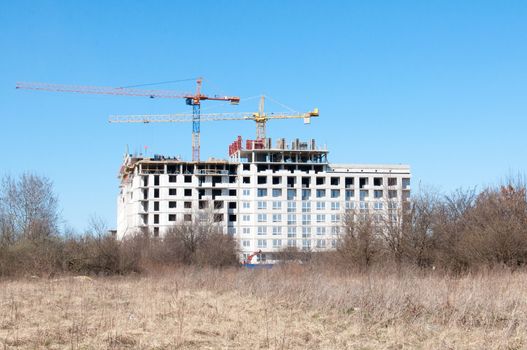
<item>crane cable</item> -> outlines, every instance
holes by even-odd
[[[199,78],[189,78],[185,79],[175,80],[166,81],[151,83],[139,84],[126,86],[122,86],[119,88],[131,88],[147,86],[158,85],[168,84],[173,83],[189,81],[194,81]]]

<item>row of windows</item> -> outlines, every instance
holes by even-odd
[[[262,210],[270,208],[273,210],[281,210],[283,201],[273,201],[269,202],[265,201],[257,201],[257,209]],[[327,207],[333,210],[339,210],[341,202],[337,202],[315,201],[316,210],[326,210],[326,203],[330,203]],[[287,201],[287,212],[295,212],[297,207],[296,202],[294,201]],[[302,212],[309,212],[312,206],[312,202],[304,201],[302,204]],[[373,203],[373,209],[383,209],[385,203],[378,201]],[[343,204],[345,204],[345,209],[355,209],[355,202],[348,201]],[[397,209],[397,202],[391,201],[393,202],[387,202],[387,207],[390,209]],[[368,209],[370,203],[366,202],[360,202],[359,205],[360,209]],[[243,209],[251,209],[251,202],[243,201],[242,206]]]
[[[280,235],[285,232],[285,227],[277,226],[270,227],[266,226],[257,226],[256,230],[258,235],[266,235],[271,232],[274,235]],[[328,233],[335,234],[339,233],[339,226],[332,226],[329,230],[324,226],[314,227],[316,234],[321,235]],[[295,236],[297,231],[297,226],[287,226],[287,232],[288,236]],[[332,223],[336,224],[340,223],[340,215],[331,215]],[[302,236],[311,234],[311,227],[302,227]],[[214,214],[214,222],[219,222],[223,221],[223,214]],[[168,222],[175,222],[177,218],[177,214],[168,214]],[[153,217],[153,224],[159,224],[160,218],[160,214],[155,214]],[[192,221],[192,214],[183,214],[183,221]],[[251,227],[242,227],[242,234],[251,234]],[[305,225],[310,225],[311,221],[309,217],[303,217],[302,224]],[[321,223],[324,221],[319,221],[317,216],[317,223]],[[230,232],[235,234],[235,231]]]
[[[282,181],[286,179],[288,187],[296,186],[297,177],[291,176],[284,177],[278,176],[272,176],[271,184],[276,185],[282,184]],[[300,181],[301,181],[302,187],[308,187],[312,185],[311,177],[303,176]],[[350,177],[343,178],[345,187],[348,188],[353,186],[356,178]],[[342,178],[338,177],[330,177],[329,184],[332,186],[340,186]],[[359,187],[362,188],[369,185],[370,178],[366,177],[359,177]],[[381,177],[373,177],[373,186],[378,187],[384,185],[384,179]],[[318,186],[326,184],[326,177],[316,177],[314,182],[312,183]],[[397,186],[398,179],[390,176],[387,180],[387,186]],[[268,176],[257,176],[257,184],[268,184]],[[410,178],[402,178],[402,187],[407,189],[410,185]],[[185,175],[183,178],[183,183],[192,183],[192,175]],[[179,178],[175,175],[169,175],[168,179],[170,183],[176,183]],[[159,186],[160,182],[160,179],[159,175],[154,175],[154,186]],[[148,186],[148,176],[142,176],[142,186]],[[251,184],[251,177],[243,177],[242,182],[246,184]],[[222,178],[218,178],[212,181],[218,183],[222,183]],[[229,182],[235,181],[230,179],[229,178]]]
[[[355,190],[346,190],[342,191],[339,189],[325,190],[327,189],[317,189],[314,193],[316,198],[341,198],[341,194],[344,193],[345,198],[349,200],[355,197]],[[359,198],[363,200],[370,197],[373,192],[373,198],[377,199],[384,198],[385,194],[390,199],[397,198],[397,190],[390,190],[386,191],[382,190],[359,190]],[[298,190],[294,189],[287,189],[287,200],[293,200],[300,197],[303,200],[313,199],[313,193],[311,189],[302,189],[298,197]],[[257,191],[257,197],[268,197],[269,190],[265,188],[259,188]],[[273,198],[282,197],[282,189],[272,189],[271,194]],[[242,189],[242,196],[250,196],[252,190],[248,189]]]
[[[317,189],[315,193],[315,198],[341,198],[341,190],[337,189],[329,190],[321,189]],[[312,198],[312,191],[309,189],[303,189],[301,192],[301,199],[306,200]],[[287,189],[287,199],[290,200],[296,199],[298,193],[296,189]],[[370,197],[370,190],[359,190],[359,198],[363,200]],[[355,190],[344,190],[345,199],[349,200],[355,197]],[[373,190],[373,198],[379,199],[384,197],[385,191],[381,190]],[[282,197],[282,189],[272,189],[271,194],[272,198],[277,198]],[[269,192],[268,189],[257,189],[257,197],[267,197]],[[387,198],[392,199],[397,198],[397,190],[387,190]],[[177,188],[169,188],[169,196],[177,196],[179,192]],[[185,189],[178,189],[182,190],[185,197],[192,197],[192,189]],[[249,189],[242,189],[242,196],[250,196],[251,190]],[[154,198],[160,198],[160,189],[154,189],[153,194]],[[228,196],[236,196],[236,190],[233,189],[228,191]],[[148,199],[148,189],[143,189],[143,198]],[[218,195],[221,195],[221,189],[220,191]]]
[[[314,239],[316,240],[306,239],[299,240],[293,239],[288,239],[287,241],[280,239],[275,239],[269,240],[263,239],[259,239],[256,243],[256,248],[268,248],[266,247],[280,248],[286,245],[289,247],[298,247],[300,246],[305,249],[308,249],[312,247],[321,248],[325,248],[329,247],[336,248],[336,239],[329,240],[323,239]],[[242,246],[247,248],[251,246],[251,241],[247,240],[242,240]]]
[[[160,214],[154,214],[153,217],[153,224],[159,224],[160,222]],[[177,217],[176,214],[169,214],[168,217],[168,221],[171,222],[175,222]],[[183,221],[188,221],[188,222],[192,221],[192,215],[190,214],[184,214],[183,217]],[[148,224],[148,217],[145,215],[142,220],[143,220],[143,224]]]
[[[328,215],[322,214],[312,215],[302,214],[301,219],[297,221],[297,216],[293,214],[287,214],[287,222],[288,228],[294,228],[294,226],[301,223],[303,225],[311,225],[312,222],[319,223],[328,223],[328,218],[330,223],[337,224],[341,222],[342,218],[341,214],[334,214]],[[273,223],[282,223],[282,217],[279,213],[277,216],[273,215],[272,220]],[[398,213],[391,212],[385,217],[389,217],[391,221],[397,221]],[[371,214],[374,221],[378,222],[382,221],[383,215],[379,214]],[[267,216],[258,216],[258,223],[267,223]],[[242,215],[242,221],[246,222],[250,222],[250,215]],[[361,211],[361,212],[354,215],[361,215],[361,218],[365,218],[370,214]],[[266,229],[263,225],[261,229],[264,233]],[[243,228],[248,231],[243,233],[250,233],[249,228]]]
[[[274,235],[279,235],[286,232],[289,237],[295,237],[300,230],[295,226],[287,227],[287,232],[284,227],[277,227],[271,227],[271,233]],[[314,227],[316,233],[322,235],[327,233],[336,234],[340,233],[340,226],[333,226],[329,227]],[[265,226],[257,226],[257,235],[264,235],[268,234],[269,227]],[[311,234],[312,227],[302,227],[301,229],[302,235],[307,235]],[[248,235],[252,233],[252,227],[242,227],[242,235]]]
[[[176,201],[169,201],[168,204],[168,208],[171,209],[178,208],[178,202]],[[186,209],[191,209],[192,207],[192,202],[184,202],[181,204],[179,205]],[[160,209],[160,202],[154,200],[153,205],[153,211],[159,211]],[[143,211],[148,211],[149,209],[149,202],[142,202],[142,207]]]
[[[332,223],[337,223],[341,221],[341,214],[301,214],[297,214],[270,214],[262,213],[256,215],[257,222],[262,223],[272,222],[273,223],[281,223],[286,220],[288,225],[296,225],[297,221],[302,223],[302,225],[309,225],[313,221],[319,223],[331,222]],[[250,222],[252,219],[252,214],[241,214],[241,222]],[[237,221],[237,215],[231,214],[228,220],[232,222]],[[382,203],[374,203],[374,209],[383,209]],[[360,208],[367,210],[367,204]],[[218,216],[223,214],[214,214]]]
[[[302,227],[301,229],[302,237],[310,237],[312,233],[318,235],[335,234],[339,234],[340,230],[340,226],[333,226],[329,227],[323,226],[318,226],[314,227]],[[269,234],[276,235],[281,235],[286,233],[285,227],[277,226],[273,227],[261,226],[256,227],[257,235],[265,235]],[[296,237],[297,233],[300,232],[296,227],[287,227],[287,237]],[[250,234],[252,229],[248,227],[246,228],[242,228],[242,234]]]
[[[174,188],[169,188],[169,196],[176,196],[178,193],[178,189]],[[185,197],[191,197],[192,195],[192,189],[183,189],[183,193]],[[160,189],[154,189],[153,192],[153,197],[155,198],[159,198],[160,196]],[[148,199],[148,195],[149,195],[148,189],[143,189],[142,191],[143,195],[143,199]]]
[[[285,178],[288,186],[294,186],[297,182],[297,177],[293,176],[282,177],[280,176],[272,176],[271,182],[268,181],[268,176],[260,175],[262,176],[257,176],[257,184],[266,184],[271,183],[274,185],[282,184]],[[355,183],[355,177],[330,177],[328,183],[332,186],[339,186],[343,179],[345,187],[352,187]],[[316,177],[314,182],[310,176],[302,176],[300,182],[301,180],[302,187],[309,187],[312,183],[318,186],[322,185],[326,185],[327,179],[326,177]],[[373,186],[383,186],[384,181],[383,177],[373,177]],[[359,185],[361,188],[368,185],[370,178],[368,177],[359,177]],[[398,179],[394,177],[389,177],[387,180],[387,186],[397,186]],[[251,183],[251,177],[243,177],[243,183]],[[403,178],[403,185],[407,182],[409,186],[409,178]]]
[[[148,187],[149,183],[149,178],[147,174],[146,176],[142,176],[142,186]],[[160,176],[156,174],[153,178],[154,182],[153,185],[155,186],[159,186],[160,184]],[[192,176],[190,175],[185,175],[183,178],[183,182],[186,183],[191,183],[192,181]],[[170,175],[168,179],[170,183],[174,183],[177,182],[177,176],[175,175]]]
[[[329,218],[329,223],[337,224],[341,223],[342,218],[340,214],[330,214],[332,215],[320,214],[313,215],[307,214],[302,214],[301,218],[298,222],[304,225],[311,225],[313,220],[316,223],[327,223]],[[288,214],[287,217],[288,233],[295,232],[297,224],[297,215],[293,214]],[[282,223],[282,217],[286,218],[280,214],[274,214],[270,216],[273,223]],[[267,223],[268,214],[258,214],[257,221],[260,223]],[[257,226],[257,234],[267,234],[268,226]],[[272,233],[277,235],[282,233],[282,226],[271,226]],[[213,220],[216,222],[220,222],[224,221],[224,215],[217,213],[213,215]],[[177,218],[177,214],[168,214],[168,222],[175,222]],[[228,221],[233,222],[237,222],[237,216],[231,213],[228,217]],[[190,214],[183,214],[183,221],[192,221],[192,215]],[[381,221],[383,216],[379,214],[374,214],[373,217],[374,221],[379,222]],[[242,221],[249,222],[252,216],[246,214],[242,216]],[[395,222],[397,221],[397,214],[395,213],[388,214],[390,219]],[[325,234],[325,227],[317,227],[317,234]],[[159,224],[159,214],[154,214],[153,216],[154,224]],[[244,227],[242,233],[247,234],[251,232],[249,227]],[[304,231],[310,230],[310,227],[302,227]],[[147,220],[147,216],[146,213],[143,217],[143,221]],[[358,214],[365,217],[369,214],[363,213]]]
[[[169,188],[168,193],[169,196],[177,196],[180,191],[183,190],[183,197],[193,197],[192,189],[186,188],[185,189]],[[215,196],[227,195],[230,196],[236,196],[237,191],[234,189],[225,190],[224,193],[221,189],[212,190],[212,195]],[[153,198],[160,198],[160,189],[153,189]],[[148,189],[142,189],[143,199],[148,199],[149,193]],[[133,192],[131,197],[133,200]]]
[[[286,177],[288,185],[295,185],[297,181],[297,177],[293,176],[282,177],[280,176],[272,176],[271,184],[276,185],[280,185]],[[339,186],[341,183],[341,177],[330,177],[329,184],[332,186]],[[344,186],[349,187],[354,185],[355,181],[354,177],[344,177]],[[317,185],[326,185],[326,177],[316,177],[313,183]],[[373,186],[383,186],[383,177],[373,177]],[[257,184],[268,184],[268,176],[257,176]],[[302,186],[309,186],[311,183],[311,177],[303,176],[301,179]],[[387,182],[388,186],[397,186],[397,178],[389,177]],[[368,185],[369,179],[368,177],[360,177],[359,182],[360,186]],[[186,175],[182,178],[184,183],[192,183],[192,175]],[[179,178],[175,175],[169,175],[168,179],[170,183],[176,183]],[[154,186],[159,186],[160,179],[159,175],[154,175]],[[249,184],[251,183],[251,177],[243,177],[241,182]],[[148,176],[143,176],[143,185],[148,187]],[[404,178],[402,183],[409,182],[410,178]],[[218,178],[216,181],[221,183],[222,178]]]
[[[270,202],[270,207],[274,210],[282,210],[282,202],[278,201]],[[257,201],[257,209],[262,210],[268,209],[268,203],[265,201]],[[302,211],[307,212],[311,211],[311,202],[305,201],[302,204]],[[288,212],[296,212],[296,202],[288,202],[287,205]],[[340,210],[340,202],[328,202],[331,204],[327,207],[333,210]],[[322,210],[326,209],[326,202],[322,202],[318,201],[320,202],[316,202],[316,210]],[[250,202],[243,202],[242,207],[246,209],[250,208]],[[351,205],[347,205],[346,207],[351,207]]]
[[[263,223],[263,222],[269,222],[269,218],[273,223],[279,223],[283,221],[286,217],[285,215],[279,214],[263,214],[257,214],[257,222]],[[308,214],[301,214],[301,220],[302,224],[306,225],[311,223],[312,217],[318,222],[326,222],[326,214],[318,214],[314,215]],[[287,220],[288,225],[296,224],[297,219],[297,214],[287,214]],[[330,214],[332,215],[327,215],[330,219],[331,222],[340,222],[341,216],[340,214]],[[242,221],[248,222],[251,221],[251,214],[242,214]],[[300,219],[300,214],[298,216]]]
[[[212,218],[214,222],[220,222],[224,221],[224,215],[222,214],[214,214]],[[168,214],[167,218],[169,222],[176,222],[179,215],[175,214]],[[192,214],[183,214],[182,217],[184,222],[191,222],[192,220]],[[160,214],[154,214],[153,217],[153,224],[159,224],[160,222]],[[142,217],[143,224],[148,224],[148,217],[145,213]],[[235,216],[236,215],[229,215],[229,219],[232,221],[236,221]]]
[[[340,210],[342,204],[338,202],[330,202],[328,206],[326,206],[326,202],[316,201],[316,211],[326,210],[326,208],[333,210]],[[311,202],[302,202],[302,212],[306,213],[311,212]],[[377,201],[372,203],[373,204],[372,208],[376,210],[380,210],[384,209],[384,202]],[[282,221],[282,214],[268,214],[272,218],[272,222],[278,222]],[[288,212],[296,212],[296,202],[287,202]],[[282,207],[282,202],[276,201],[272,201],[272,210],[280,210]],[[345,202],[344,209],[356,209],[356,202]],[[178,201],[168,201],[168,209],[174,209],[178,208]],[[369,209],[370,203],[366,202],[359,202],[358,209]],[[267,209],[267,202],[263,201],[259,201],[257,204],[257,209]],[[192,202],[180,202],[179,207],[181,204],[184,209],[192,209]],[[267,214],[258,214],[257,218],[259,222],[263,222],[267,221]],[[397,209],[397,203],[395,202],[387,202],[387,209]],[[160,211],[160,202],[156,201],[153,204],[153,211]],[[149,202],[143,202],[142,209],[145,212],[149,211]],[[244,214],[242,217],[242,221],[251,221],[251,214]],[[324,214],[317,214],[317,221],[324,221]],[[242,207],[246,209],[250,208],[250,202],[243,202]],[[288,214],[288,222],[290,216],[294,214]],[[222,208],[218,206],[215,206],[215,208]]]
[[[282,226],[275,226],[271,227],[265,226],[257,226],[257,235],[266,235],[270,232],[274,235],[280,235],[284,232]],[[323,235],[328,232],[326,226],[319,226],[315,228],[317,235]],[[302,229],[302,237],[309,237],[311,233],[311,226],[304,226]],[[288,236],[295,236],[297,227],[295,226],[287,226],[287,232]],[[310,216],[302,215],[302,225],[311,225],[311,220]],[[331,215],[331,223],[336,224],[340,223],[341,219],[340,215]],[[214,214],[213,218],[214,222],[222,222],[224,218],[223,214]],[[380,223],[383,219],[382,215],[377,214],[372,216],[374,222]],[[331,226],[329,233],[334,234],[338,234],[340,228],[337,226]],[[176,214],[168,214],[168,222],[176,222],[177,216]],[[183,221],[189,222],[192,221],[192,214],[183,214]],[[316,219],[316,223],[324,223],[325,215],[317,215]],[[153,224],[159,224],[160,220],[160,215],[156,213],[153,217]],[[388,218],[393,222],[397,222],[398,218],[397,214],[389,214]],[[242,234],[251,234],[251,228],[249,227],[242,227]],[[229,221],[236,221],[236,215],[229,215]],[[296,225],[296,220],[288,220],[288,225]],[[143,217],[143,223],[148,225],[147,217]],[[235,232],[235,228],[230,228],[233,235]],[[364,220],[367,214],[360,214]]]

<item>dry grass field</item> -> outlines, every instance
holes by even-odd
[[[409,272],[402,274],[375,272],[367,274],[348,274],[293,266],[262,271],[197,269],[181,269],[145,276],[91,278],[87,277],[72,277],[8,280],[0,282],[0,344],[3,349],[102,349],[106,348],[163,349],[447,349],[521,349],[527,347],[527,272],[498,271],[454,277],[434,272],[427,273]]]

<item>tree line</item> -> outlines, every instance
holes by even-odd
[[[57,195],[54,192],[52,183],[48,178],[28,173],[16,178],[7,176],[3,178],[0,187],[0,276],[49,276],[59,273],[90,274],[106,275],[117,274],[139,273],[149,270],[153,271],[168,266],[192,265],[199,266],[233,266],[238,264],[237,244],[232,236],[224,235],[218,225],[205,217],[193,223],[175,225],[162,237],[152,237],[147,230],[135,234],[120,241],[109,231],[103,221],[95,217],[90,219],[89,228],[81,234],[70,232],[60,232],[60,219]]]
[[[459,190],[447,195],[422,190],[406,204],[387,208],[381,216],[373,209],[347,210],[344,218],[335,251],[319,253],[287,248],[278,254],[283,261],[300,261],[305,264],[321,264],[344,270],[365,271],[373,267],[391,266],[400,269],[407,266],[422,269],[439,269],[457,273],[485,267],[504,266],[517,269],[527,264],[527,199],[525,181],[510,181],[502,186],[490,187],[478,192],[474,190]],[[238,265],[238,244],[231,235],[224,235],[220,226],[205,215],[192,223],[175,224],[163,237],[154,237],[146,230],[121,240],[112,235],[101,220],[92,219],[86,232],[80,234],[60,232],[59,202],[49,178],[32,174],[23,174],[16,178],[5,176],[0,183],[0,276],[51,275],[58,273],[113,274],[139,273],[184,265],[221,267]]]
[[[527,208],[526,185],[521,181],[510,181],[505,185],[487,188],[479,192],[472,190],[458,190],[449,195],[442,195],[431,192],[422,192],[413,197],[410,202],[380,217],[356,210],[346,214],[343,234],[335,254],[335,259],[345,266],[364,270],[376,265],[388,264],[397,268],[408,266],[420,268],[436,268],[456,272],[499,266],[517,268],[525,266],[527,262]]]

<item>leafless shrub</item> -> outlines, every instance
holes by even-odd
[[[359,211],[350,211],[345,215],[344,222],[344,232],[337,243],[337,251],[343,265],[352,268],[357,268],[363,271],[369,268],[374,262],[380,250],[380,246],[379,237],[377,233],[377,229],[371,217],[368,213]]]
[[[434,261],[434,250],[436,247],[436,243],[434,235],[434,229],[436,225],[436,212],[439,201],[435,194],[425,192],[413,198],[411,205],[411,210],[403,216],[403,229],[406,238],[404,246],[405,250],[404,254],[406,259],[412,264],[421,268],[433,266]]]
[[[188,265],[194,264],[198,265],[219,266],[237,265],[238,260],[236,252],[236,242],[232,236],[223,234],[221,227],[216,223],[210,220],[211,216],[204,216],[191,223],[183,223],[174,225],[166,234],[163,238],[163,245],[166,249],[165,257],[171,262]]]
[[[296,246],[292,247],[287,246],[276,253],[276,256],[277,260],[284,262],[292,262],[297,261],[301,259],[301,252]]]
[[[518,188],[510,184],[497,189],[487,189],[478,195],[474,205],[464,213],[464,228],[463,235],[460,245],[464,252],[467,260],[473,265],[485,264],[491,266],[497,264],[503,264],[509,266],[524,266],[527,261],[527,210],[526,191],[525,187]]]
[[[60,271],[62,256],[62,241],[56,237],[50,237],[37,240],[21,239],[12,244],[0,247],[0,276],[27,275],[33,275],[48,276]]]
[[[90,274],[101,274],[105,275],[122,273],[121,264],[122,242],[117,241],[114,236],[108,235],[96,237],[85,235],[84,236],[67,240],[64,247],[64,261],[63,265],[65,270],[77,273]]]
[[[408,255],[409,242],[411,231],[411,212],[410,212],[401,206],[387,208],[387,214],[375,214],[375,224],[376,228],[375,232],[378,236],[380,240],[380,244],[381,248],[392,261],[395,262],[397,269],[401,268],[403,261]]]
[[[170,255],[171,253],[170,260],[175,262],[189,265],[195,260],[195,256],[199,247],[205,239],[207,234],[210,233],[210,228],[197,222],[198,223],[185,223],[177,224],[170,228],[163,239]]]
[[[237,244],[232,236],[223,234],[222,232],[211,232],[201,242],[196,252],[195,251],[194,263],[199,266],[208,266],[219,267],[234,266],[238,265],[238,258],[236,251]]]

